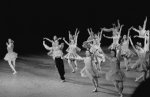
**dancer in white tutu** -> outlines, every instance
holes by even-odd
[[[144,22],[143,27],[143,29],[140,25],[139,28],[139,30],[135,28],[131,27],[134,31],[138,32],[139,33],[138,37],[136,34],[134,37],[137,37],[145,39],[144,48],[145,46],[144,50],[145,49],[147,53],[149,50],[149,30],[146,30],[147,16]]]
[[[100,40],[101,42],[102,33],[103,29],[102,28],[101,32],[99,32],[97,36],[95,33],[94,39],[90,40],[89,40],[86,42],[90,44],[91,48],[90,46],[90,52],[93,53],[95,52],[94,57],[95,63],[94,61],[96,69],[101,72],[101,62],[105,62],[105,57],[102,52],[102,50],[100,46],[101,45]],[[89,43],[90,42],[92,41],[92,43]]]
[[[56,44],[56,47],[59,43],[59,40],[62,38],[57,38],[56,34],[53,38],[53,40],[51,40],[47,38],[42,38],[45,39],[52,43],[52,48],[54,46],[54,48]],[[47,53],[49,56],[54,56],[52,54],[54,53],[52,51],[54,50],[51,48],[48,48],[48,46],[46,44],[45,45],[43,44],[46,49],[50,51]],[[44,42],[45,43],[45,40]]]
[[[121,41],[121,55],[124,59],[126,70],[127,72],[129,68],[128,66],[130,63],[131,56],[132,58],[135,54],[129,49],[129,33],[131,29],[131,27],[128,31],[128,35],[126,36],[127,35],[123,35],[123,39]]]
[[[142,78],[145,80],[148,74],[149,69],[150,71],[150,66],[147,59],[146,58],[146,51],[145,51],[143,47],[142,49],[142,44],[138,42],[136,45],[136,47],[134,47],[134,46],[130,37],[129,37],[131,44],[133,48],[136,52],[139,58],[136,62],[136,63],[130,68],[135,69],[141,72],[144,72],[144,75],[142,75],[139,77],[137,77],[135,81],[137,81]]]
[[[123,93],[122,95],[123,89],[123,80],[124,82],[126,75],[125,77],[125,73],[120,69],[120,65],[121,51],[121,46],[118,47],[119,52],[117,53],[116,49],[111,49],[111,57],[109,57],[105,54],[104,54],[107,60],[108,59],[110,62],[110,67],[111,65],[110,71],[106,73],[106,80],[109,80],[114,82],[114,84],[118,91],[120,95],[120,97],[123,97]]]
[[[17,72],[15,69],[15,65],[17,64],[15,64],[17,56],[17,55],[18,54],[13,51],[14,47],[14,41],[10,39],[8,39],[8,43],[6,43],[7,47],[7,49],[8,53],[5,55],[4,60],[7,61],[8,61],[9,65],[14,72],[13,74],[16,74]]]
[[[77,60],[80,60],[81,58],[76,52],[76,51],[80,51],[81,50],[78,46],[77,48],[77,42],[79,31],[77,33],[77,29],[76,28],[75,35],[72,36],[69,30],[69,37],[70,43],[69,43],[64,39],[66,38],[63,38],[64,42],[69,46],[66,51],[69,52],[63,57],[68,60],[68,63],[72,70],[72,73],[76,72],[75,71],[75,70],[72,64],[73,62],[75,64],[75,68],[78,69],[77,66]]]
[[[110,49],[116,49],[119,44],[119,40],[121,37],[121,33],[122,27],[125,25],[121,25],[121,27],[119,21],[118,20],[118,25],[116,28],[115,23],[114,25],[113,23],[114,27],[109,29],[103,28],[103,30],[109,32],[107,31],[112,31],[113,33],[113,35],[114,36],[110,37],[103,35],[104,37],[109,39],[113,39],[113,43],[107,48]],[[118,50],[117,51],[118,53]]]
[[[86,51],[85,55],[87,56],[85,57],[84,57],[80,60],[83,60],[85,64],[85,66],[80,72],[82,77],[89,77],[92,82],[93,86],[94,84],[95,90],[94,88],[93,92],[97,92],[98,82],[98,73],[93,64],[94,58],[94,54],[93,54],[88,51]]]
[[[91,46],[91,45],[89,44],[93,42],[91,40],[95,39],[94,38],[94,33],[91,28],[89,29],[87,29],[89,34],[89,36],[87,40],[87,41],[84,41],[82,47],[86,48],[86,50],[90,50]],[[86,42],[89,41],[90,41],[92,42]]]

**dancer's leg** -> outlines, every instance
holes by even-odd
[[[16,63],[16,59],[13,59],[13,65],[15,69]]]
[[[9,65],[14,72],[13,74],[17,73],[14,67],[11,62],[12,61],[8,61]]]
[[[91,78],[92,83],[95,88],[93,91],[93,92],[97,92],[97,85],[96,85],[94,77]]]
[[[123,82],[122,84],[121,82],[122,86],[119,86],[119,81],[115,81],[114,84],[117,90],[121,97],[122,97],[122,90],[120,89],[123,87]],[[120,87],[121,87],[121,88],[120,88]]]
[[[77,69],[78,69],[77,66],[77,60],[74,61],[75,67]]]
[[[68,59],[68,63],[72,70],[72,73],[76,72],[75,71],[72,64],[70,59]]]
[[[129,69],[127,63],[128,65],[127,58],[124,58],[125,65],[126,69],[127,72],[128,70]]]

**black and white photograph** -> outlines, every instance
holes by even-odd
[[[68,1],[63,0],[58,1],[54,0],[44,1],[24,1],[1,1],[0,4],[0,78],[0,97],[149,97],[150,79],[150,66],[149,62],[150,50],[149,52],[150,44],[149,40],[150,26],[150,0],[133,0],[129,1],[123,0],[116,0],[80,1],[82,0]]]

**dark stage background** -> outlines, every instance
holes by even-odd
[[[14,39],[15,44],[14,51],[21,55],[22,54],[36,54],[46,52],[46,51],[42,44],[44,36],[45,37],[52,39],[55,34],[59,37],[65,37],[68,41],[68,31],[70,30],[73,35],[77,27],[80,31],[78,42],[78,46],[82,48],[82,42],[88,39],[88,35],[87,28],[92,28],[96,34],[102,27],[111,28],[113,23],[117,23],[117,19],[119,19],[121,24],[125,25],[122,30],[122,34],[126,34],[129,27],[133,26],[137,28],[139,25],[143,25],[146,15],[148,19],[147,25],[147,29],[150,29],[149,24],[150,26],[149,8],[150,0],[144,0],[133,2],[128,2],[124,0],[99,0],[99,2],[90,2],[88,1],[84,2],[79,0],[73,1],[59,1],[51,0],[48,2],[13,2],[15,1],[9,2],[1,2],[0,5],[0,32],[0,57],[3,58],[7,52],[6,47],[6,43],[8,38]],[[102,40],[102,46],[109,46],[113,40],[111,40],[104,38]],[[134,41],[144,41],[141,39],[134,39]],[[132,31],[131,34],[137,34],[136,32]],[[111,33],[106,33],[106,35],[111,36]],[[51,46],[47,41],[46,43]],[[64,46],[67,48],[67,45]]]

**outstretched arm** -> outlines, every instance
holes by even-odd
[[[52,44],[53,42],[54,41],[47,38],[42,38],[45,39],[51,42]]]
[[[69,47],[69,43],[64,39],[66,38],[63,38],[64,41]]]
[[[45,41],[43,41],[43,47],[44,45],[45,49],[50,50],[52,50],[52,47],[47,46],[45,43]]]
[[[113,28],[107,29],[108,28],[103,28],[103,31],[109,32],[113,31]]]
[[[145,38],[145,36],[142,36],[138,35],[140,36],[136,35],[135,34],[134,38],[137,37],[141,38]]]
[[[111,37],[106,36],[103,34],[104,37],[109,39],[113,39],[113,36]]]
[[[56,40],[58,41],[62,39],[62,38],[61,37]]]
[[[140,33],[140,30],[137,29],[132,27],[133,30],[139,33]]]

